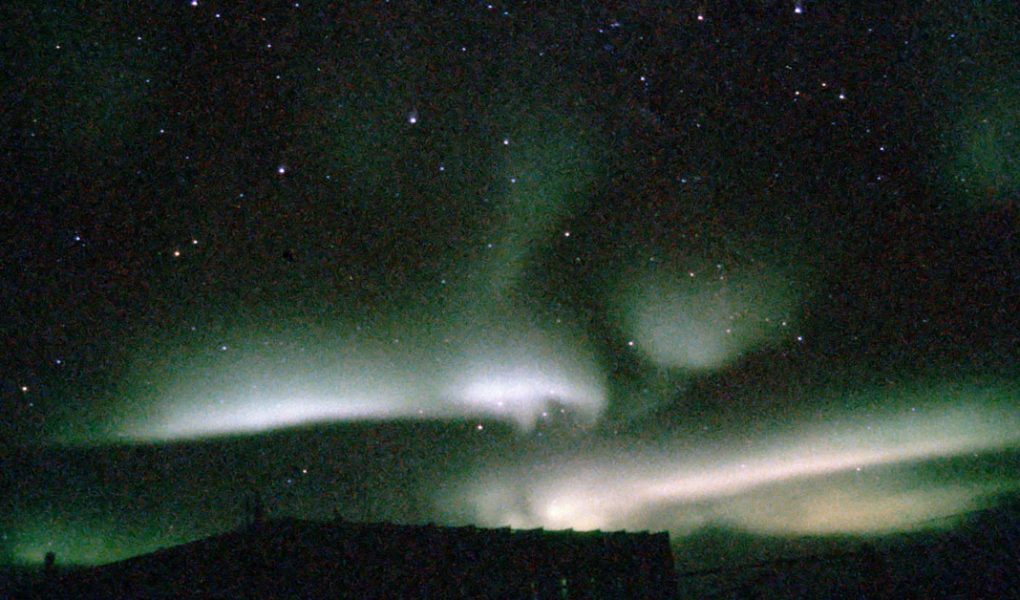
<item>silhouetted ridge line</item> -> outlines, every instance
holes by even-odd
[[[24,597],[29,598],[381,598],[577,598],[598,597],[664,599],[675,596],[675,574],[668,533],[591,532],[495,529],[383,523],[317,522],[292,519],[257,521],[240,529],[103,566],[78,571],[47,582]]]

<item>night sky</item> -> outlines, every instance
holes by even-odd
[[[1020,10],[1012,0],[653,2],[235,2],[178,1],[3,4],[0,244],[0,563],[35,564],[50,550],[68,563],[97,564],[232,528],[243,522],[245,497],[258,493],[274,515],[518,527],[669,530],[678,544],[712,530],[760,536],[863,539],[955,525],[952,516],[1009,501],[1020,489]]]

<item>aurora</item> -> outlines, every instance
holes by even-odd
[[[1020,296],[1017,34],[1015,2],[815,3],[784,0],[719,7],[708,3],[281,3],[143,2],[100,6],[38,3],[7,12],[2,122],[5,158],[0,335],[0,565],[35,565],[55,551],[58,565],[99,564],[236,529],[256,495],[271,518],[532,528],[670,531],[679,571],[717,570],[811,552],[853,554],[866,542],[904,564],[926,555],[911,545],[981,530],[968,515],[1015,513],[1019,498]],[[933,562],[895,572],[897,589],[914,589],[914,572],[947,581]]]
[[[464,492],[469,511],[485,523],[523,528],[532,527],[588,529],[644,528],[662,522],[679,535],[707,525],[726,525],[755,532],[778,534],[869,534],[953,523],[931,521],[981,505],[982,499],[1018,488],[1020,479],[944,481],[924,474],[926,464],[945,459],[977,459],[980,455],[1014,450],[1020,446],[1020,417],[1008,407],[1015,399],[1013,387],[941,385],[921,391],[903,391],[879,400],[885,407],[866,421],[852,415],[833,423],[769,433],[736,446],[717,440],[696,444],[682,438],[643,452],[609,445],[579,457],[567,449],[560,456],[471,478]],[[917,401],[926,397],[940,399],[917,409]]]

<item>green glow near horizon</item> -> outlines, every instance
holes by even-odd
[[[59,566],[93,566],[114,562],[167,547],[188,542],[196,536],[172,531],[152,531],[126,527],[122,523],[100,522],[84,522],[69,515],[61,517],[27,519],[21,520],[25,525],[14,528],[8,542],[11,557],[15,563],[27,566],[44,564],[46,553],[53,552]]]

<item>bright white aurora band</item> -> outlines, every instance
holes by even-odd
[[[928,461],[958,457],[972,458],[1020,447],[1020,416],[1008,406],[1016,400],[1013,390],[938,386],[928,391],[928,399],[940,398],[936,406],[912,410],[902,395],[888,394],[881,400],[899,405],[899,415],[888,411],[867,421],[859,418],[764,436],[745,443],[720,444],[715,448],[696,447],[681,439],[645,451],[627,447],[606,447],[577,456],[567,452],[473,476],[451,496],[465,499],[453,509],[485,524],[562,529],[668,528],[681,535],[707,525],[725,525],[756,532],[778,534],[878,533],[952,524],[936,519],[975,507],[983,497],[1020,488],[1020,481],[935,481],[911,472]],[[926,398],[909,395],[914,401]]]
[[[125,419],[114,434],[117,439],[135,441],[165,441],[257,432],[318,423],[367,420],[476,418],[508,421],[528,431],[543,414],[562,407],[583,421],[593,422],[606,407],[605,379],[590,354],[552,339],[538,331],[516,331],[503,328],[488,336],[431,345],[427,351],[418,346],[402,350],[382,341],[363,341],[357,350],[324,350],[318,364],[287,368],[258,357],[236,361],[230,369],[195,370],[162,393],[173,400],[153,402]]]

